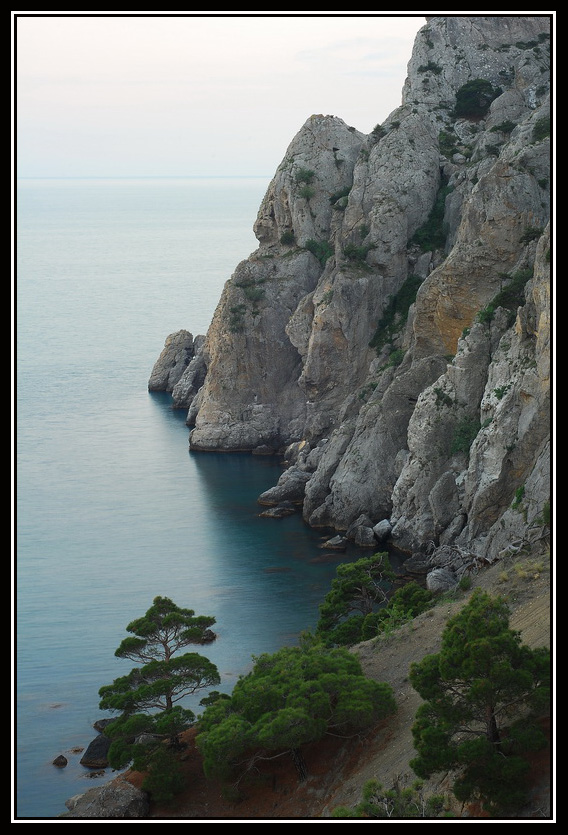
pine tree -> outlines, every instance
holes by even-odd
[[[143,748],[134,744],[134,739],[142,733],[153,734],[169,739],[170,747],[176,747],[180,733],[195,721],[194,713],[180,704],[182,700],[202,689],[218,685],[220,681],[217,667],[204,656],[194,652],[175,655],[190,644],[210,643],[216,637],[210,628],[216,621],[211,617],[196,617],[193,610],[180,608],[168,598],[157,596],[144,616],[131,622],[126,628],[134,636],[125,638],[115,652],[115,656],[136,661],[141,665],[99,689],[100,708],[118,713],[118,717],[104,730],[113,740],[108,755],[110,764],[117,769],[144,755]]]
[[[436,772],[459,769],[453,789],[455,795],[461,802],[479,798],[489,812],[503,812],[522,802],[525,790],[524,781],[528,767],[521,753],[543,746],[546,742],[534,718],[549,706],[549,687],[550,655],[545,648],[532,650],[521,643],[519,633],[509,629],[509,615],[506,603],[477,589],[460,612],[448,622],[442,637],[442,648],[439,654],[429,656],[411,666],[410,681],[425,701],[418,711],[413,729],[414,744],[418,755],[410,764],[419,777],[425,778]]]

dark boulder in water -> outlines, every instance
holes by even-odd
[[[89,744],[83,756],[80,761],[81,765],[91,768],[105,768],[109,766],[108,757],[108,751],[112,741],[102,733]]]

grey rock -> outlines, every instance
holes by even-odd
[[[274,507],[270,507],[260,513],[258,516],[270,518],[283,518],[294,514],[298,512],[298,505],[290,501],[284,501]]]
[[[158,743],[165,738],[164,736],[155,734],[147,733],[142,733],[136,737],[135,742],[137,744],[143,745],[154,744]]]
[[[415,553],[403,562],[402,568],[404,573],[416,576],[425,576],[431,568],[430,560],[424,555],[420,553]]]
[[[446,528],[455,516],[459,509],[459,499],[458,492],[454,475],[451,471],[445,471],[436,482],[429,494],[428,499],[432,513],[435,533],[439,533]]]
[[[291,502],[297,504],[302,502],[304,497],[306,483],[311,477],[310,473],[300,470],[297,466],[293,466],[283,472],[275,486],[262,493],[258,498],[258,503],[262,505],[273,505],[280,504],[285,501]]]
[[[352,541],[360,547],[370,548],[376,546],[376,539],[372,527],[372,520],[365,514],[360,514],[348,527],[346,533],[346,538]]]
[[[65,802],[69,811],[59,816],[61,818],[69,818],[90,819],[95,818],[106,819],[141,819],[147,816],[149,809],[149,803],[147,793],[133,786],[123,777],[118,777],[105,785],[91,789],[84,794],[76,795]]]
[[[180,379],[194,355],[194,343],[192,334],[184,329],[169,335],[166,339],[164,347],[152,370],[148,384],[149,391],[164,391],[171,392]]]
[[[428,573],[426,577],[426,588],[433,593],[440,594],[450,590],[456,587],[458,583],[458,580],[455,574],[450,570],[446,568],[436,568]]]
[[[102,733],[106,727],[117,720],[114,718],[106,718],[97,720],[93,723],[93,727],[97,732]]]
[[[207,365],[203,350],[205,340],[205,336],[196,336],[193,343],[192,350],[192,356],[189,362],[179,378],[172,387],[172,395],[173,407],[177,409],[190,408],[205,380],[207,369]]]
[[[377,544],[372,527],[360,526],[355,529],[354,536],[354,543],[360,547],[369,548],[374,548]]]
[[[262,445],[252,450],[252,455],[264,456],[268,456],[275,455],[277,451],[273,447],[266,445]]]
[[[306,440],[295,442],[287,446],[284,452],[284,461],[287,466],[300,463],[309,454],[311,449],[310,446]]]
[[[440,541],[440,545],[446,545],[457,541],[467,522],[467,518],[464,512],[459,512],[440,535],[439,539]]]
[[[338,535],[327,540],[323,543],[321,547],[326,549],[338,551],[345,551],[347,547],[348,542],[347,538],[340,535]]]
[[[357,530],[362,527],[367,528],[372,528],[372,522],[370,518],[367,514],[363,513],[357,516],[346,528],[346,537],[349,539],[354,539]]]
[[[373,532],[376,538],[380,542],[386,541],[390,535],[392,531],[392,526],[389,520],[385,519],[380,521],[380,522],[373,526]]]

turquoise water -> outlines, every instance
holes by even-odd
[[[321,536],[304,526],[299,515],[276,521],[259,517],[258,495],[276,482],[280,471],[278,460],[244,455],[189,453],[185,413],[172,410],[169,394],[147,393],[147,379],[168,335],[181,328],[205,334],[223,286],[238,263],[256,248],[252,225],[269,180],[265,179],[203,179],[166,180],[24,180],[18,183],[16,315],[16,525],[15,602],[16,764],[15,813],[18,819],[50,819],[66,811],[65,800],[114,776],[95,777],[79,764],[80,752],[94,738],[93,722],[108,715],[98,711],[98,688],[128,671],[133,664],[113,657],[128,622],[144,613],[156,595],[169,596],[179,605],[216,618],[217,641],[204,652],[219,667],[223,690],[229,693],[238,676],[251,667],[251,657],[297,641],[299,632],[316,624],[318,604],[328,590],[339,557],[322,563]],[[65,770],[51,765],[59,753],[70,760]]]

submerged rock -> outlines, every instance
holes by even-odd
[[[320,547],[331,550],[341,551],[345,551],[349,542],[345,536],[337,535],[325,541]]]
[[[269,508],[260,513],[259,516],[269,518],[283,518],[294,514],[298,512],[298,505],[286,500],[274,507]]]

